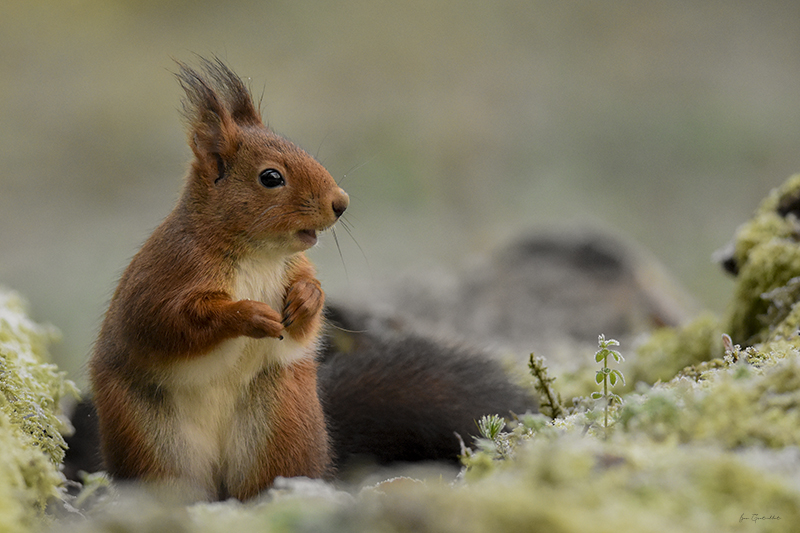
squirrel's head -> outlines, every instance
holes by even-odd
[[[178,78],[187,95],[183,103],[183,113],[188,123],[189,141],[194,157],[184,196],[186,208],[198,216],[199,224],[212,224],[227,236],[246,246],[266,246],[290,252],[303,251],[317,242],[317,232],[331,227],[348,207],[349,199],[324,167],[302,149],[276,134],[264,125],[249,91],[240,78],[218,59],[201,59],[201,67],[198,71],[179,62]]]

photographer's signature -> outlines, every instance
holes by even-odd
[[[768,520],[781,520],[780,516],[770,515],[759,515],[758,513],[754,513],[747,517],[744,513],[739,517],[739,522],[748,521],[756,522]]]

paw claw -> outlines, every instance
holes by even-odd
[[[308,322],[314,319],[321,312],[324,300],[324,296],[317,280],[302,280],[292,285],[288,292],[283,309],[283,318],[282,322],[285,328],[292,328],[293,331],[298,330],[303,330]]]

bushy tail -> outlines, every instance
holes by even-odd
[[[522,414],[536,408],[536,402],[520,387],[514,384],[498,362],[479,350],[447,344],[413,333],[390,334],[389,333],[348,333],[348,341],[328,350],[318,371],[320,394],[332,439],[337,466],[342,467],[351,461],[363,458],[381,464],[422,461],[456,461],[462,448],[456,434],[469,446],[477,432],[476,420],[484,415],[497,414],[507,417],[512,413]],[[328,313],[333,328],[354,329],[351,322],[336,322],[341,315]]]

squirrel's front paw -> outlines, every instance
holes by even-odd
[[[324,295],[319,282],[315,279],[298,281],[291,285],[286,297],[283,312],[283,325],[290,334],[295,337],[303,336],[318,322],[324,303]]]
[[[240,318],[241,334],[247,336],[257,338],[270,337],[281,338],[284,330],[284,326],[281,321],[281,315],[268,305],[262,302],[250,300],[241,300],[234,303],[237,318]]]

